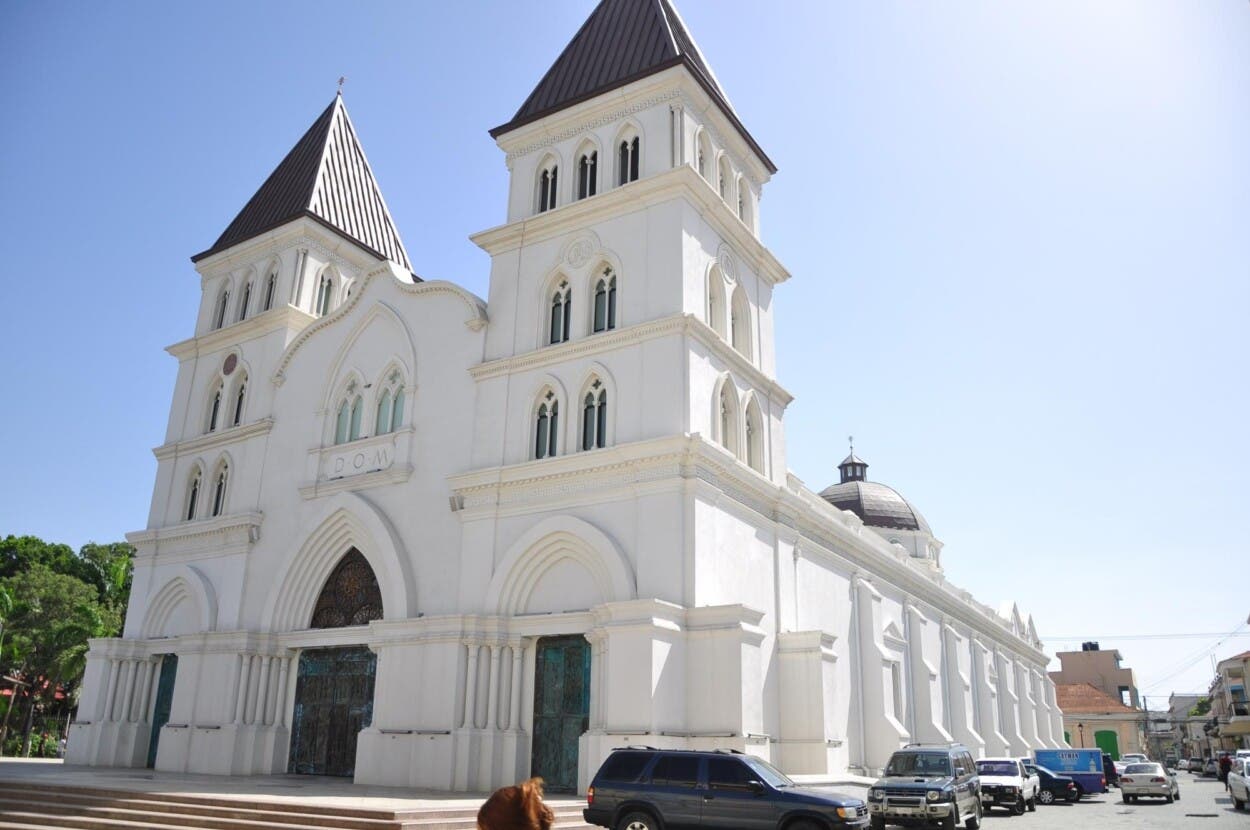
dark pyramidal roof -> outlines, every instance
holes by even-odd
[[[197,261],[301,217],[309,217],[376,254],[412,271],[407,254],[353,128],[340,95],[334,99],[270,175],[209,250],[191,258]]]
[[[668,0],[602,0],[594,10],[510,121],[489,132],[494,137],[595,96],[680,64],[686,67],[760,157],[771,172],[776,172],[775,166],[742,125],[698,47]]]

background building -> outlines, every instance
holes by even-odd
[[[1117,760],[1124,753],[1145,751],[1145,723],[1142,712],[1127,706],[1089,683],[1056,684],[1056,694],[1059,707],[1063,713],[1064,738],[1074,747],[1099,747]]]
[[[1055,684],[1088,684],[1125,705],[1135,709],[1140,707],[1136,678],[1133,669],[1122,667],[1122,656],[1118,650],[1100,650],[1098,642],[1085,642],[1080,651],[1057,652],[1061,666],[1060,670],[1048,673]]]

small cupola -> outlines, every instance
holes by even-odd
[[[866,472],[868,464],[854,454],[853,447],[851,443],[850,453],[839,465],[841,477],[841,483],[861,481],[866,481]]]

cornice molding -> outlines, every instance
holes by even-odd
[[[713,228],[722,240],[729,242],[742,260],[762,279],[771,284],[778,284],[790,279],[790,274],[769,250],[724,202],[708,183],[689,165],[681,165],[667,171],[609,190],[590,198],[574,201],[537,215],[524,218],[474,234],[469,239],[493,256],[530,244],[577,232],[597,222],[622,215],[631,208],[638,209],[684,197]]]
[[[299,331],[317,318],[292,305],[283,305],[207,333],[184,340],[166,347],[166,351],[177,359],[182,360],[220,351],[238,345],[243,342],[277,331]]]
[[[161,461],[192,454],[268,434],[272,429],[274,422],[272,418],[266,418],[252,423],[213,432],[185,441],[164,444],[151,450],[155,457]]]
[[[161,544],[226,534],[233,531],[246,530],[249,541],[256,541],[259,537],[259,530],[264,514],[257,512],[242,513],[229,514],[213,518],[179,523],[157,528],[151,528],[126,534],[126,540],[136,547],[151,544]]]
[[[414,471],[412,464],[402,464],[381,470],[306,484],[299,488],[300,496],[306,500],[327,496],[346,491],[353,491],[391,484],[398,484],[408,481]]]
[[[196,262],[195,267],[200,274],[202,284],[237,269],[246,268],[292,247],[306,248],[317,253],[324,259],[350,276],[374,266],[379,260],[375,253],[362,248],[358,243],[330,230],[306,216],[300,216],[292,221]]]

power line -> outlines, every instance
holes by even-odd
[[[1223,635],[1216,643],[1184,660],[1182,665],[1170,667],[1166,672],[1165,676],[1142,688],[1143,692],[1157,687],[1170,680],[1174,677],[1188,670],[1217,649],[1228,640],[1237,637],[1244,636],[1250,633],[1241,631],[1250,622],[1249,618],[1246,623],[1242,623],[1233,630]]]
[[[1230,638],[1235,637],[1250,637],[1250,631],[1237,633],[1219,632],[1124,635],[1116,634],[1062,635],[1048,635],[1045,639],[1051,641],[1127,640],[1182,639],[1198,639],[1216,637]]]

